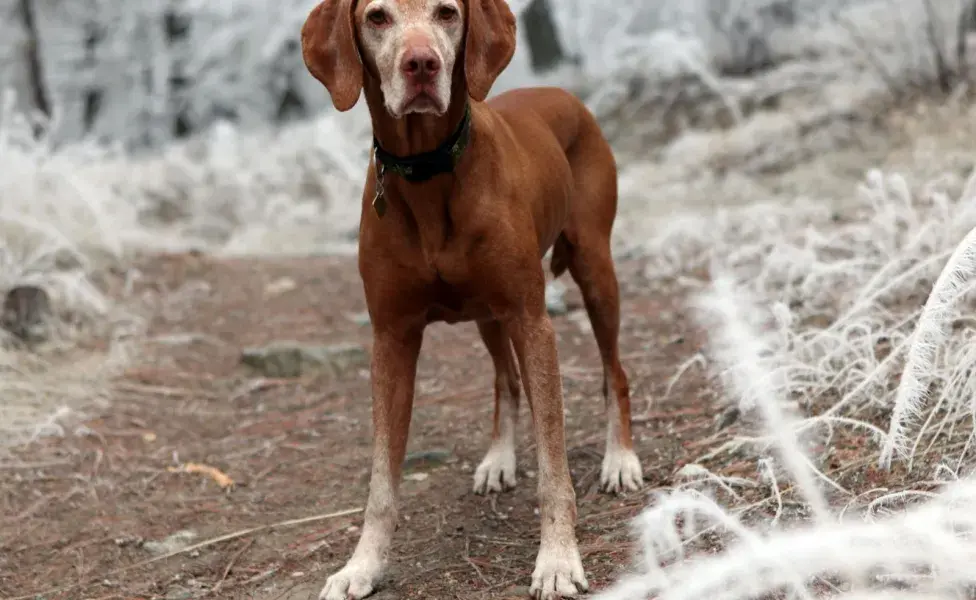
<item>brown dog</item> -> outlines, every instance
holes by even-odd
[[[499,491],[515,485],[515,430],[521,383],[525,385],[538,451],[541,542],[530,589],[534,597],[574,596],[588,588],[575,538],[576,504],[565,451],[563,399],[554,331],[546,310],[543,255],[552,247],[552,272],[558,276],[568,268],[580,288],[602,357],[608,422],[601,486],[609,492],[641,488],[642,470],[632,447],[628,382],[618,357],[619,295],[609,241],[618,202],[615,159],[592,114],[573,95],[555,88],[517,89],[484,102],[496,77],[508,64],[515,50],[515,19],[505,0],[325,0],[310,12],[302,30],[303,57],[310,72],[326,86],[337,110],[350,110],[364,91],[372,121],[375,147],[364,190],[359,241],[359,265],[374,336],[371,372],[373,399],[374,450],[368,501],[361,538],[348,564],[328,579],[319,598],[328,600],[369,596],[381,576],[397,522],[398,488],[411,417],[417,361],[427,323],[475,321],[496,368],[493,442],[473,478],[476,493]]]

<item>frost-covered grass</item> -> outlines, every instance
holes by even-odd
[[[339,120],[329,112],[313,122],[283,128],[245,133],[228,125],[219,125],[205,135],[169,145],[161,152],[135,156],[117,149],[81,144],[52,149],[46,137],[37,142],[27,120],[12,109],[13,98],[8,95],[0,117],[0,228],[0,294],[19,284],[38,285],[47,291],[56,310],[54,339],[31,353],[6,337],[0,350],[0,448],[22,442],[42,433],[60,433],[74,411],[105,398],[107,380],[126,364],[143,329],[142,301],[124,291],[110,298],[98,280],[112,267],[130,280],[139,275],[129,271],[134,255],[147,252],[197,249],[216,254],[297,254],[354,252],[359,212],[359,188],[368,153],[368,122],[362,109]],[[109,341],[108,350],[91,351],[93,340]]]
[[[972,319],[976,264],[976,172],[968,180],[952,174],[914,187],[901,175],[871,171],[847,208],[838,213],[828,206],[752,206],[722,212],[713,218],[687,217],[694,227],[666,229],[646,247],[661,259],[648,273],[664,277],[678,276],[697,290],[692,305],[708,335],[706,361],[726,400],[760,416],[759,430],[733,440],[717,452],[744,452],[756,461],[760,481],[748,483],[770,489],[765,503],[778,507],[771,518],[733,502],[721,506],[712,494],[684,486],[656,497],[634,525],[642,547],[636,570],[596,597],[605,600],[657,598],[753,598],[783,591],[790,597],[963,597],[976,578],[970,564],[976,551],[972,522],[976,489],[971,479],[976,387],[976,321]],[[824,456],[809,452],[815,439],[826,453],[844,429],[869,438],[859,459],[871,466],[899,468],[891,489],[847,489],[823,474]],[[780,520],[785,493],[792,486],[812,517],[788,524]],[[723,481],[697,465],[684,469],[704,481]],[[709,282],[688,278],[692,270],[708,270]],[[705,534],[713,537],[710,551],[697,545]]]
[[[67,418],[74,410],[104,399],[106,379],[125,362],[130,340],[141,328],[139,316],[115,305],[91,279],[96,272],[123,262],[135,219],[134,210],[104,188],[77,173],[78,166],[91,159],[83,151],[55,153],[34,140],[29,124],[10,109],[11,99],[8,95],[0,111],[0,234],[0,289],[3,293],[17,285],[39,286],[49,294],[54,313],[49,326],[49,339],[33,351],[27,351],[9,333],[0,333],[0,450],[43,434],[60,433]],[[96,351],[83,347],[94,338],[107,341],[107,347]]]
[[[194,139],[168,145],[163,152],[139,157],[119,156],[84,167],[85,176],[97,180],[134,204],[141,229],[153,231],[153,239],[143,242],[172,248],[195,247],[216,254],[303,254],[354,251],[359,216],[361,187],[369,152],[369,128],[364,106],[340,118],[329,112],[314,120],[280,129],[244,132],[225,123]]]

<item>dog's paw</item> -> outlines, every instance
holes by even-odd
[[[535,600],[554,600],[560,598],[572,598],[588,591],[588,583],[586,579],[579,553],[575,543],[568,544],[544,546],[540,548],[532,578],[530,590],[531,597]]]
[[[478,494],[493,492],[499,493],[505,490],[514,488],[516,484],[516,458],[514,448],[497,447],[493,446],[488,452],[476,470],[474,476],[473,491]]]
[[[375,586],[381,575],[382,567],[379,561],[352,559],[342,569],[328,578],[319,596],[319,600],[358,600],[366,597],[373,593]]]
[[[633,449],[627,449],[619,447],[610,447],[604,457],[601,470],[601,489],[608,493],[618,493],[626,491],[638,491],[643,485],[643,473],[639,459]]]

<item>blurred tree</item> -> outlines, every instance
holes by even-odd
[[[769,43],[771,34],[774,30],[795,25],[797,18],[796,0],[762,0],[745,4],[737,0],[710,0],[708,18],[713,31],[709,39],[724,41],[724,46],[716,51],[719,73],[730,76],[751,76],[775,66],[776,61]]]
[[[174,136],[178,138],[192,134],[194,130],[192,121],[189,115],[185,95],[192,83],[186,75],[185,58],[171,49],[175,46],[179,46],[185,43],[188,37],[192,21],[192,15],[188,13],[182,3],[171,3],[163,13],[164,39],[173,56],[172,70],[169,76],[169,86],[170,100],[175,116],[172,125]]]
[[[28,37],[25,50],[28,69],[33,106],[46,116],[50,116],[51,112],[50,103],[44,83],[36,23],[32,0],[20,0],[19,4],[21,15]]]
[[[551,70],[567,59],[565,52],[560,42],[557,29],[548,0],[532,0],[522,14],[526,38],[530,50],[529,55],[532,68],[535,72],[540,73]]]

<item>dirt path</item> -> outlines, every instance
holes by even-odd
[[[364,367],[287,379],[263,379],[240,363],[241,348],[281,340],[369,343],[370,329],[346,315],[365,310],[355,262],[345,258],[230,261],[180,254],[145,262],[143,292],[173,299],[151,325],[157,340],[143,364],[132,368],[118,384],[113,413],[87,423],[81,435],[42,441],[20,451],[21,466],[0,470],[3,523],[0,539],[0,598],[101,598],[315,598],[327,575],[346,560],[357,537],[359,514],[290,526],[286,521],[361,507],[366,499],[370,444],[368,374]],[[520,420],[518,489],[498,497],[477,497],[470,492],[472,472],[487,447],[491,422],[491,364],[472,325],[430,327],[422,355],[402,499],[402,518],[388,580],[376,598],[518,598],[527,590],[538,542],[534,450],[524,402]],[[636,442],[649,490],[668,487],[678,467],[720,442],[712,434],[714,409],[694,368],[661,400],[670,377],[698,349],[702,338],[688,324],[676,295],[644,280],[639,260],[619,263],[624,315],[622,346],[634,396]],[[567,277],[569,314],[555,317],[566,400],[569,457],[579,502],[579,541],[591,587],[599,588],[628,565],[633,551],[628,524],[646,502],[645,493],[613,498],[596,492],[603,438],[600,363],[575,287]],[[185,543],[200,543],[227,533],[285,523],[161,560],[152,543],[186,531]],[[217,467],[237,483],[224,491],[206,475],[170,472],[167,468],[189,461]]]

